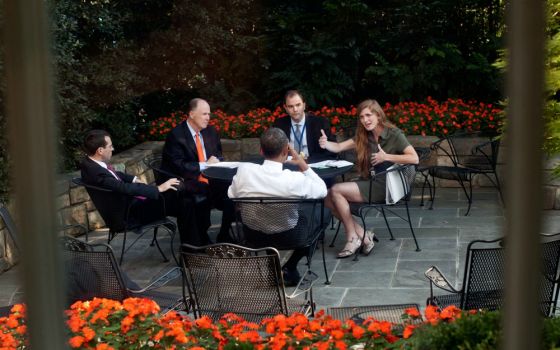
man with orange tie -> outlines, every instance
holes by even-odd
[[[229,228],[233,219],[233,204],[227,198],[227,192],[228,184],[214,183],[209,187],[208,180],[200,174],[209,164],[216,163],[223,159],[221,141],[215,128],[208,125],[210,118],[210,107],[207,101],[196,97],[189,102],[188,118],[172,130],[167,136],[163,150],[161,169],[184,178],[186,191],[193,194],[197,221],[198,235],[188,242],[194,245],[202,245],[211,243],[206,233],[210,225],[210,211],[213,207],[223,210],[221,226],[217,241],[230,241]]]

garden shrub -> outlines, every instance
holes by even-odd
[[[497,312],[485,312],[458,318],[454,323],[439,323],[435,325],[426,325],[417,329],[415,335],[411,340],[411,348],[419,350],[431,350],[466,349],[489,350],[498,348],[501,335],[501,315]]]

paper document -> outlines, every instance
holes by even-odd
[[[348,161],[344,160],[326,160],[320,162],[307,164],[312,168],[316,169],[333,168],[339,168],[347,166],[354,165],[354,164]]]
[[[211,164],[207,164],[208,167],[218,167],[227,168],[231,168],[231,169],[239,167],[239,164],[240,166],[241,162],[227,162],[223,161],[225,162],[220,162]]]
[[[389,171],[399,166],[399,164],[395,164],[387,169],[386,182],[386,204],[393,204],[397,203],[400,199],[404,197],[405,193],[405,190],[403,186],[403,182],[401,178],[401,171]]]

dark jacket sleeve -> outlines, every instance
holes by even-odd
[[[181,134],[182,130],[180,125],[174,129],[168,135],[166,139],[162,154],[162,169],[182,177],[185,179],[192,179],[197,177],[200,172],[200,169],[198,160],[189,148],[186,138]]]
[[[86,158],[81,164],[81,170],[82,180],[84,183],[104,188],[120,193],[133,196],[143,196],[152,199],[157,199],[159,195],[157,187],[140,183],[134,183],[117,180],[110,172],[91,160]],[[127,180],[134,177],[120,172],[116,173],[121,177],[121,174],[126,175]]]
[[[310,152],[310,156],[316,161],[328,159],[332,159],[336,158],[336,154],[324,149],[319,146],[319,139],[322,135],[321,134],[321,130],[323,130],[327,137],[329,141],[336,142],[336,138],[331,132],[330,123],[328,118],[309,115],[310,121],[310,125],[308,141],[308,148]]]

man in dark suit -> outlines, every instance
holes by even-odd
[[[169,215],[177,217],[178,228],[182,242],[191,242],[189,231],[192,212],[190,199],[177,193],[180,182],[177,178],[172,178],[157,186],[148,185],[137,177],[115,170],[109,163],[114,149],[110,135],[105,130],[91,130],[85,137],[83,147],[87,155],[80,164],[82,181],[87,184],[109,189],[116,192],[135,197],[131,203],[129,219],[138,224],[146,224],[162,218]],[[95,204],[101,212],[104,206],[107,207],[114,203],[102,203],[113,199],[100,196]],[[164,207],[166,212],[161,212]]]
[[[306,105],[303,96],[296,90],[290,90],[285,94],[284,107],[289,116],[282,117],[275,120],[273,126],[282,129],[289,139],[290,145],[297,153],[303,152],[306,158],[310,158],[312,162],[336,158],[334,154],[320,147],[318,141],[322,135],[320,130],[323,130],[330,141],[336,141],[331,134],[330,123],[328,119],[323,117],[319,117],[305,112]]]
[[[209,164],[216,163],[222,160],[222,148],[219,136],[215,128],[208,125],[210,118],[210,106],[204,99],[196,98],[189,102],[189,111],[187,119],[176,127],[167,135],[162,156],[162,170],[184,178],[186,190],[194,195],[197,226],[201,240],[196,246],[211,243],[206,233],[210,225],[210,210],[214,207],[223,210],[221,227],[217,240],[223,242],[230,241],[229,230],[233,217],[233,204],[227,198],[227,190],[228,184],[217,182],[213,183],[209,187],[209,182],[201,173]]]

